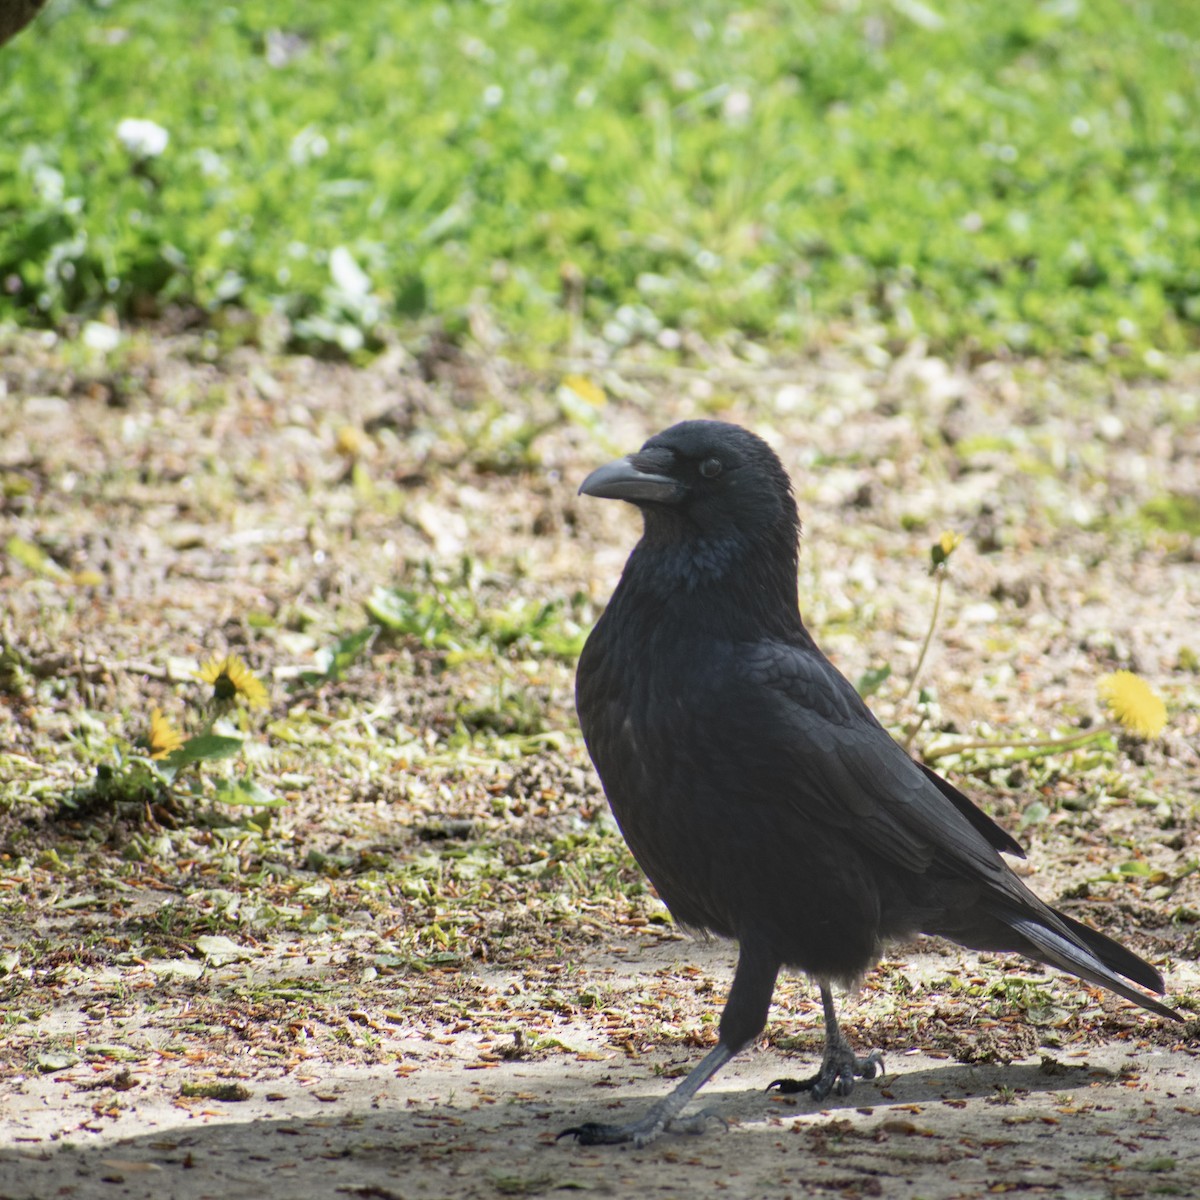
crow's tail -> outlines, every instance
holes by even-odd
[[[1131,980],[1158,994],[1165,991],[1162,977],[1155,968],[1112,939],[1051,908],[1052,915],[1066,930],[1068,937],[1036,917],[1022,914],[1008,917],[1006,923],[1031,946],[1026,952],[1038,960],[1112,991],[1158,1015],[1182,1021],[1183,1016],[1167,1005],[1147,996],[1125,981]]]
[[[1052,909],[1056,917],[1108,968],[1158,994],[1164,994],[1164,981],[1158,970],[1109,936],[1097,931],[1057,909]]]

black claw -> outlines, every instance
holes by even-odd
[[[815,1082],[815,1077],[804,1080],[799,1080],[787,1078],[783,1078],[772,1081],[766,1088],[768,1092],[777,1089],[780,1094],[793,1094],[806,1091],[811,1091]]]
[[[872,1052],[865,1059],[853,1057],[828,1059],[817,1074],[805,1079],[777,1079],[767,1086],[767,1091],[777,1090],[779,1094],[794,1094],[807,1091],[818,1102],[825,1099],[831,1091],[842,1097],[852,1094],[856,1077],[871,1079],[883,1072],[883,1061],[877,1050]]]
[[[578,1144],[585,1145],[595,1144],[595,1133],[601,1127],[590,1123],[580,1126],[566,1129],[559,1133],[555,1140],[559,1141],[567,1137],[574,1137]]]
[[[556,1142],[568,1136],[574,1137],[579,1145],[586,1146],[608,1144],[617,1144],[631,1140],[629,1133],[623,1127],[592,1122],[576,1127],[569,1128],[556,1135]]]

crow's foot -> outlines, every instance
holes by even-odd
[[[638,1147],[647,1145],[665,1131],[697,1135],[705,1133],[709,1121],[717,1121],[727,1129],[727,1122],[711,1110],[706,1109],[690,1117],[679,1117],[665,1121],[654,1109],[639,1121],[622,1124],[611,1124],[591,1122],[564,1130],[558,1134],[556,1140],[573,1136],[578,1144],[587,1146],[631,1143]]]
[[[768,1086],[768,1090],[776,1089],[782,1094],[809,1092],[816,1101],[824,1100],[832,1091],[839,1096],[848,1096],[853,1090],[856,1078],[870,1079],[881,1073],[884,1067],[882,1056],[878,1050],[874,1050],[865,1058],[857,1058],[849,1046],[843,1043],[825,1056],[819,1071],[810,1078],[800,1080],[788,1079],[775,1080]]]
[[[706,1108],[691,1118],[683,1118],[679,1115],[701,1086],[732,1057],[733,1052],[725,1042],[719,1042],[691,1072],[666,1096],[653,1105],[640,1120],[623,1124],[588,1123],[562,1131],[556,1140],[573,1136],[580,1145],[604,1145],[630,1143],[640,1147],[652,1142],[665,1130],[697,1134],[702,1133],[707,1120],[715,1119],[725,1124],[722,1118]]]

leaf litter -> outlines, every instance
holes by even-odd
[[[1167,1029],[1100,993],[1008,956],[972,956],[937,942],[896,948],[846,1007],[849,1036],[886,1052],[888,1075],[821,1112],[757,1093],[787,1056],[817,1053],[820,1013],[804,980],[784,980],[764,1039],[705,1100],[732,1129],[613,1155],[551,1144],[563,1125],[656,1095],[713,1040],[732,956],[677,933],[619,841],[580,742],[571,707],[573,656],[619,572],[637,523],[575,502],[574,486],[596,460],[683,416],[717,415],[755,425],[786,454],[807,526],[800,580],[808,620],[850,678],[870,678],[876,712],[900,734],[923,706],[914,749],[1082,732],[1105,719],[1097,679],[1135,669],[1167,700],[1169,728],[1157,742],[1118,736],[1035,758],[983,744],[938,762],[1029,846],[1032,886],[1164,966],[1174,1001],[1193,1014],[1200,918],[1197,769],[1198,531],[1155,517],[1195,490],[1200,379],[1187,363],[1170,380],[1115,384],[1085,367],[987,363],[974,370],[874,348],[831,350],[759,371],[715,346],[709,376],[644,362],[590,367],[603,392],[582,420],[561,400],[563,373],[464,357],[425,362],[394,349],[365,369],[243,350],[215,356],[204,338],[132,338],[137,389],[108,390],[105,357],[15,334],[2,347],[9,396],[0,418],[0,467],[8,553],[0,580],[0,986],[7,1016],[0,1048],[0,1183],[16,1197],[117,1184],[192,1197],[240,1187],[283,1196],[306,1186],[418,1197],[715,1185],[734,1195],[910,1193],[950,1197],[1009,1190],[1190,1191],[1198,1186],[1196,1025]],[[155,711],[193,723],[202,700],[196,665],[232,654],[264,683],[269,708],[223,716],[238,755],[190,764],[173,779],[128,773]],[[943,529],[961,532],[917,696],[905,697],[937,587],[921,559]]]

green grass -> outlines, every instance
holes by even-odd
[[[1200,311],[1200,7],[1171,0],[940,0],[769,0],[750,6],[703,0],[624,6],[569,0],[319,5],[251,0],[232,5],[62,0],[2,52],[0,83],[0,319],[52,324],[87,315],[151,316],[176,303],[221,323],[230,310],[252,314],[248,333],[352,351],[397,325],[405,337],[434,325],[455,337],[485,328],[519,354],[601,339],[611,344],[735,333],[791,346],[864,324],[894,338],[926,337],[936,348],[1119,356],[1136,366],[1196,345]],[[116,125],[125,117],[153,119],[171,135],[162,155],[138,161],[118,143]]]

